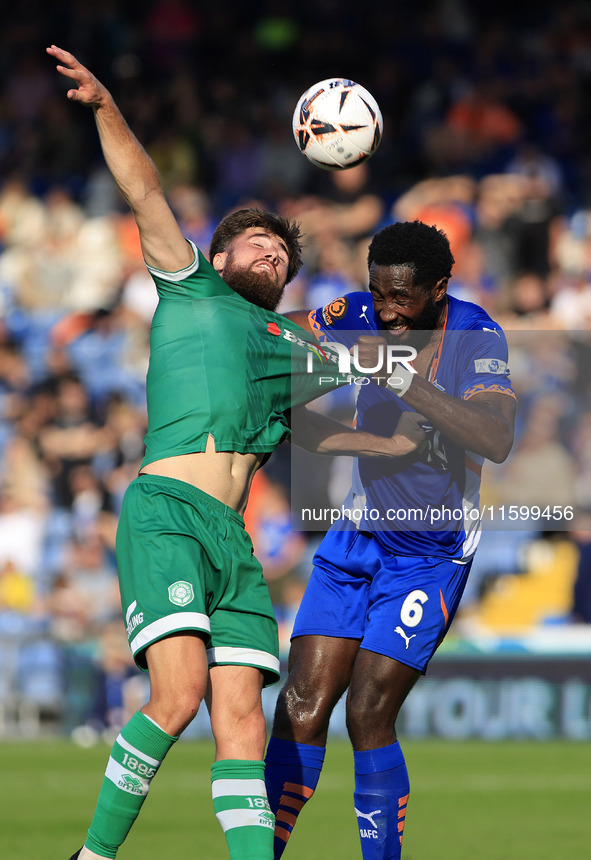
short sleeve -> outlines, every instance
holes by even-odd
[[[462,399],[466,400],[485,391],[501,393],[515,397],[511,383],[507,342],[504,333],[498,327],[454,333],[460,336],[459,350],[461,355],[461,367],[457,394]]]

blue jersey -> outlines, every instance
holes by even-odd
[[[474,555],[480,534],[478,509],[481,471],[484,458],[467,450],[435,429],[429,432],[429,443],[417,460],[401,472],[395,461],[390,464],[382,458],[361,458],[355,461],[352,491],[343,506],[360,529],[372,532],[387,551],[400,555],[420,555],[466,562]],[[502,331],[483,309],[474,304],[448,297],[447,311],[440,345],[429,369],[427,380],[451,396],[465,400],[484,391],[501,393],[514,397],[509,377],[507,343]],[[383,330],[368,292],[354,292],[310,313],[310,322],[320,340],[341,342],[350,348],[361,334]],[[371,383],[357,386],[357,429],[385,436],[392,435],[402,412],[412,409],[388,390]],[[335,526],[350,528],[350,522]]]

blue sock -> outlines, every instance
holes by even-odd
[[[401,848],[407,803],[409,794],[409,781],[404,756],[398,742],[388,746],[366,751],[354,751],[355,777],[354,801],[360,834],[363,860],[398,860],[401,856]]]
[[[279,860],[284,850],[300,812],[304,805],[314,793],[324,761],[325,748],[283,740],[271,736],[268,746],[265,761],[265,779],[270,807],[276,818],[274,849],[275,860]]]

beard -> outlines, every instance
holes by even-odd
[[[282,297],[285,287],[279,284],[276,273],[274,275],[266,270],[255,269],[251,267],[246,269],[235,265],[233,257],[229,255],[226,260],[223,270],[219,273],[228,286],[248,301],[266,310],[275,311]]]

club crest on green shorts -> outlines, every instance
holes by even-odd
[[[169,601],[175,605],[184,606],[191,602],[194,598],[194,592],[192,584],[186,581],[177,581],[168,587]]]

